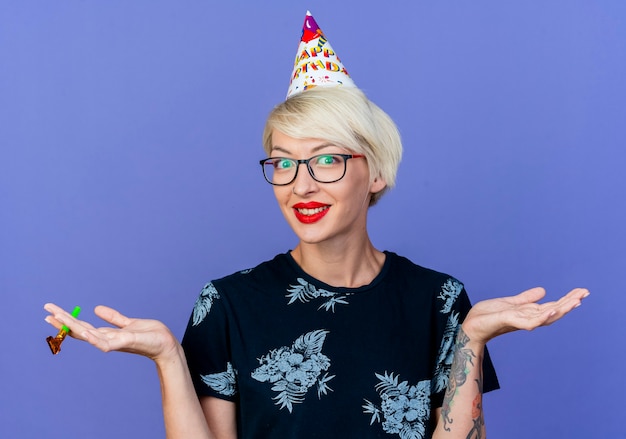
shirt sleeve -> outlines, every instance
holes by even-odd
[[[237,386],[237,373],[232,363],[229,342],[229,328],[227,314],[223,305],[223,299],[221,294],[211,281],[204,287],[195,303],[194,308],[185,332],[182,343],[193,383],[198,396],[212,396],[231,401],[235,401],[238,395]]]
[[[442,407],[444,395],[448,384],[450,371],[454,354],[454,347],[457,335],[466,316],[471,308],[471,303],[463,284],[453,278],[448,278],[441,286],[435,301],[434,309],[437,335],[440,341],[437,348],[433,376],[431,383],[432,407]],[[499,388],[498,379],[487,348],[485,348],[483,363],[483,392],[485,393]]]

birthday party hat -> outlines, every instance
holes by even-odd
[[[302,36],[298,48],[287,96],[288,97],[316,86],[341,86],[356,87],[348,73],[309,11],[307,11],[302,31]]]

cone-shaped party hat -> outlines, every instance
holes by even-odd
[[[302,31],[302,36],[298,48],[294,64],[294,68],[288,90],[287,97],[317,86],[342,86],[356,87],[342,63],[335,53],[331,46],[309,11],[307,11]]]

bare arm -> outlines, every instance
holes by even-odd
[[[494,337],[520,329],[531,330],[541,326],[550,325],[581,304],[582,300],[590,294],[586,289],[574,289],[557,301],[540,304],[536,303],[546,294],[542,288],[534,288],[515,296],[489,300],[477,303],[469,312],[460,330],[456,341],[452,366],[442,408],[436,411],[437,425],[432,439],[484,439],[486,435],[482,403],[483,380],[482,373],[482,362],[486,343]]]
[[[202,397],[200,401],[204,415],[211,431],[214,432],[215,437],[219,439],[236,439],[237,435],[236,426],[236,412],[235,403],[217,398],[213,397]]]
[[[166,326],[159,321],[129,318],[110,308],[102,306],[96,307],[95,312],[97,316],[116,327],[96,328],[88,323],[74,318],[64,310],[53,304],[46,304],[44,308],[51,313],[45,320],[57,328],[64,324],[71,330],[70,335],[75,338],[86,341],[104,352],[119,351],[132,353],[148,357],[155,362],[161,386],[163,410],[167,439],[235,439],[236,435],[234,403],[206,397],[200,404],[194,389],[182,347]]]
[[[212,433],[209,429],[204,413],[195,393],[183,351],[181,346],[177,345],[175,354],[155,361],[161,386],[163,413],[167,439],[187,438],[192,439],[215,439],[223,437]]]

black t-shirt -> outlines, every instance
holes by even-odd
[[[238,438],[390,438],[389,434],[416,439],[431,436],[430,411],[441,406],[448,379],[456,334],[471,305],[462,284],[450,276],[421,267],[391,252],[385,252],[386,258],[381,273],[368,285],[357,288],[336,288],[321,282],[305,273],[287,252],[252,269],[243,271],[206,284],[197,300],[183,340],[183,346],[197,393],[233,401],[237,404]],[[498,388],[497,378],[487,351],[483,364],[485,392]]]

